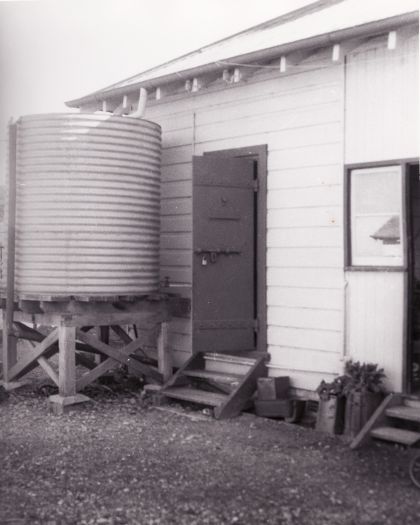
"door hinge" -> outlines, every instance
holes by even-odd
[[[259,320],[257,317],[255,320],[254,318],[253,324],[254,332],[257,333],[259,332]]]
[[[259,179],[257,178],[256,177],[253,181],[253,188],[254,192],[258,192],[259,190]]]

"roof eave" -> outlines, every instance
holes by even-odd
[[[330,45],[346,39],[360,37],[395,29],[401,26],[417,22],[419,18],[419,11],[414,11],[392,17],[328,33],[273,47],[223,59],[225,61],[231,61],[239,64],[258,60],[274,58],[282,54],[290,53],[297,50]],[[99,90],[80,98],[69,101],[65,103],[68,107],[76,108],[89,103],[100,101],[107,97],[122,95],[138,90],[140,87],[153,88],[167,84],[175,80],[186,80],[196,76],[212,72],[223,67],[219,62],[213,62],[208,64],[184,70],[124,86]]]

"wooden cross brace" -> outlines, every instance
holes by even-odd
[[[88,332],[94,326],[69,326],[61,324],[52,330],[47,336],[19,321],[15,321],[10,335],[15,340],[22,339],[26,345],[27,351],[23,357],[8,370],[8,381],[20,378],[39,365],[59,388],[59,396],[53,396],[59,404],[71,404],[88,399],[76,393],[109,371],[121,365],[127,366],[129,372],[134,375],[147,377],[160,385],[172,375],[172,365],[166,346],[168,326],[166,322],[160,323],[160,330],[157,342],[159,368],[157,369],[138,360],[132,355],[143,346],[151,343],[150,336],[145,331],[133,340],[120,325],[111,325],[110,328],[117,334],[123,345],[120,349],[110,345],[107,338],[102,337],[104,330],[98,331],[98,337]],[[99,354],[106,358],[98,365],[77,350],[84,352],[91,352]],[[47,359],[52,356],[58,352],[58,373]],[[80,364],[88,369],[78,380],[76,376],[76,364]]]
[[[134,375],[147,376],[159,383],[163,382],[162,374],[152,367],[138,361],[131,357],[134,352],[142,347],[144,343],[144,337],[139,337],[133,340],[118,326],[110,327],[123,339],[126,344],[121,348],[115,348],[101,341],[94,336],[79,329],[76,331],[77,339],[87,344],[94,349],[107,356],[107,359],[83,375],[76,383],[76,391],[80,390],[107,372],[122,364],[127,366],[130,373]]]
[[[17,339],[21,339],[26,347],[27,355],[24,360],[19,360],[20,367],[15,367],[10,370],[9,374],[15,374],[10,379],[17,379],[28,373],[38,365],[40,366],[57,386],[59,385],[59,377],[57,372],[48,361],[48,358],[52,356],[59,351],[58,335],[56,341],[40,355],[38,351],[42,348],[40,345],[47,337],[37,330],[28,326],[23,323],[17,321],[13,323],[13,336]],[[76,355],[76,362],[88,368],[92,368],[90,362],[81,355]],[[89,350],[86,346],[76,342],[76,349],[85,351]]]
[[[39,359],[43,362],[43,358],[49,357],[58,351],[58,347],[56,344],[59,338],[59,329],[55,328],[50,334],[42,339],[32,350],[24,355],[9,371],[9,380],[18,379],[29,372],[39,364]]]
[[[59,393],[63,398],[74,397],[76,394],[75,383],[75,352],[76,344],[74,327],[60,326],[56,327],[46,336],[22,323],[16,322],[13,326],[13,336],[16,340],[20,338],[26,341],[28,351],[25,354],[8,372],[8,381],[19,379],[34,368],[39,365],[46,371],[49,376],[59,387]],[[59,356],[58,362],[59,376],[47,360],[48,358],[58,352]]]

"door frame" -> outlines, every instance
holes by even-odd
[[[267,352],[267,263],[266,265],[267,240],[267,145],[258,145],[254,146],[204,152],[203,155],[216,155],[220,157],[235,158],[248,158],[257,161],[257,197],[256,202],[257,206],[256,253],[256,263],[257,295],[256,299],[257,313],[257,342],[256,349],[260,352]]]
[[[404,161],[404,169],[403,173],[405,181],[405,224],[404,226],[406,238],[406,252],[407,270],[404,285],[404,302],[405,312],[404,326],[405,330],[404,339],[403,366],[403,370],[402,387],[403,393],[412,394],[413,390],[412,378],[413,340],[412,334],[413,324],[414,279],[414,264],[413,227],[412,214],[413,210],[412,203],[412,189],[410,171],[413,166],[420,166],[419,159],[408,159]]]

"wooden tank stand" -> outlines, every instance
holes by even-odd
[[[73,300],[67,301],[50,301],[20,300],[18,304],[14,303],[11,317],[6,304],[3,303],[3,383],[6,389],[12,389],[20,384],[16,383],[36,367],[40,366],[58,387],[59,393],[49,398],[54,412],[61,413],[66,407],[89,400],[81,391],[88,385],[106,373],[121,365],[127,366],[129,373],[138,376],[145,376],[153,382],[161,384],[172,375],[172,366],[167,348],[167,324],[172,315],[186,314],[189,309],[189,302],[176,296],[164,295],[155,295],[128,301],[119,299],[113,302],[93,302]],[[136,357],[135,353],[146,345],[157,345],[158,368],[143,362]],[[139,333],[133,338],[126,329],[127,324],[139,326]],[[110,329],[118,336],[119,344],[109,344],[109,333]],[[30,324],[37,326],[47,326],[52,328],[47,335],[35,328],[30,328]],[[25,350],[18,360],[17,344],[21,340],[25,345]],[[48,361],[51,357],[58,353],[58,370]],[[92,353],[102,357],[99,363],[86,357],[86,353]],[[87,369],[83,374],[76,377],[76,365],[81,365]]]
[[[15,241],[16,219],[16,123],[9,123],[9,165],[6,189],[6,207],[5,224],[7,234],[5,256],[3,267],[5,287],[2,294],[0,307],[3,315],[3,385],[9,390],[21,385],[20,380],[37,366],[41,367],[58,387],[59,394],[50,398],[50,402],[57,412],[63,411],[65,407],[88,400],[81,392],[85,387],[109,371],[121,365],[126,365],[130,373],[145,376],[158,383],[168,379],[172,372],[172,367],[166,346],[167,324],[172,315],[183,316],[189,313],[189,302],[171,294],[159,294],[151,296],[117,296],[113,297],[83,296],[56,297],[50,296],[23,296],[15,292]],[[141,347],[150,342],[145,332],[141,330],[142,325],[157,327],[157,341],[158,367],[153,367],[137,359],[135,354]],[[138,325],[141,333],[132,338],[126,329],[126,325]],[[110,329],[119,337],[120,345],[109,344],[109,333]],[[88,370],[80,377],[76,373],[76,365],[83,365]],[[58,371],[48,359],[58,353]],[[86,351],[99,356],[99,363],[86,357]],[[25,351],[18,350],[18,340],[24,343]],[[45,326],[48,330],[37,330],[36,326]]]

